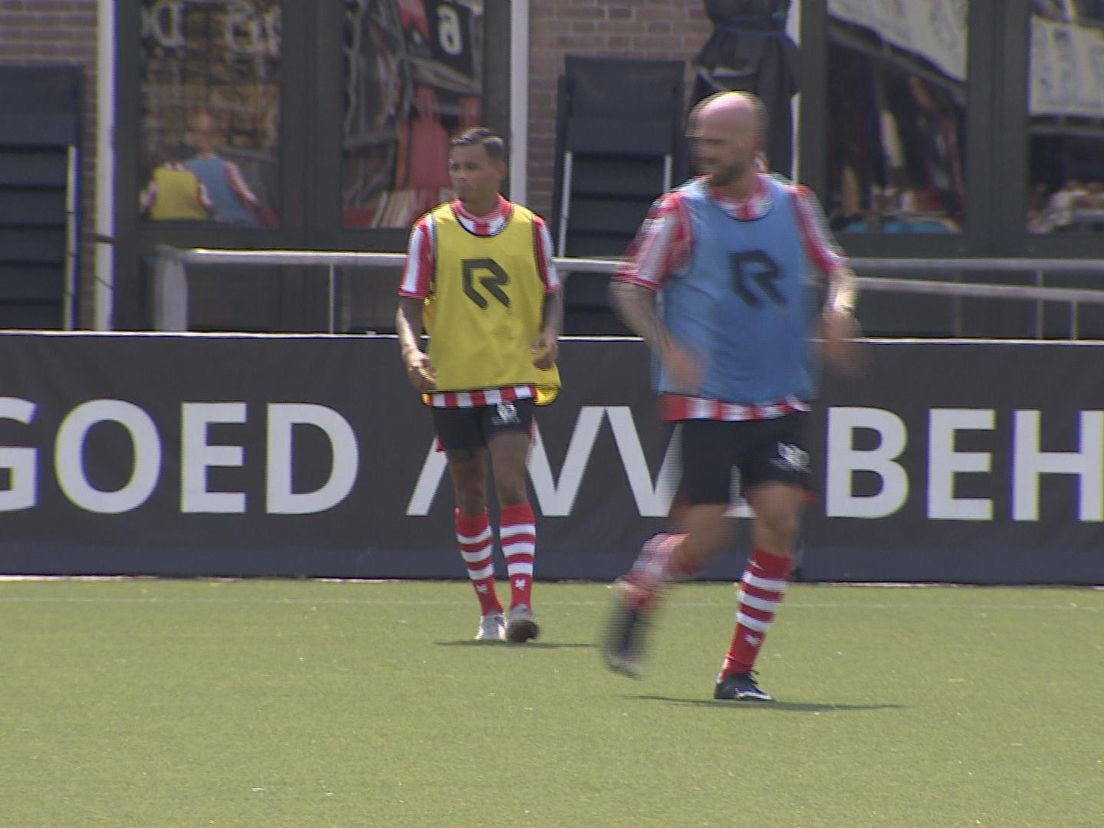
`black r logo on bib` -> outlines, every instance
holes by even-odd
[[[478,290],[476,283],[482,286],[485,291],[506,307],[510,307],[510,298],[502,288],[509,283],[509,276],[494,260],[486,259],[467,259],[462,261],[463,290],[466,296],[481,308],[486,309],[489,305],[488,299]]]
[[[778,289],[775,283],[781,275],[778,265],[765,251],[758,250],[729,253],[729,259],[734,291],[751,307],[760,307],[763,303],[760,293],[764,295],[776,305],[785,306],[786,302],[785,298]],[[759,291],[753,290],[752,283],[758,286]]]

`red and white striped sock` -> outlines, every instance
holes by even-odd
[[[661,588],[670,582],[693,575],[693,570],[685,565],[681,559],[680,550],[685,534],[661,533],[645,542],[632,568],[623,580],[630,588],[623,596],[638,610],[651,610],[656,606]]]
[[[466,565],[468,575],[479,601],[482,615],[502,612],[502,607],[496,595],[493,560],[493,538],[486,509],[478,516],[463,516],[457,508],[454,513],[454,520],[457,540],[461,555]]]
[[[755,547],[741,580],[739,603],[733,637],[718,680],[734,674],[750,672],[754,666],[761,647],[784,595],[786,583],[793,561],[791,556],[777,555]]]
[[[524,503],[501,508],[500,542],[506,561],[511,593],[510,608],[523,604],[532,608],[531,597],[536,535],[535,518],[529,503]]]

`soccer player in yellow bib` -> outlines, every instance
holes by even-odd
[[[401,285],[396,327],[407,379],[431,409],[437,438],[446,455],[455,496],[455,538],[480,605],[481,617],[475,640],[525,642],[540,633],[531,599],[536,528],[526,486],[526,468],[535,405],[546,405],[556,397],[560,384],[556,362],[563,315],[561,286],[551,258],[551,238],[543,220],[521,205],[511,203],[499,193],[506,173],[506,148],[502,139],[484,127],[472,127],[450,141],[449,175],[457,200],[440,205],[414,223]],[[500,509],[499,537],[510,585],[510,605],[505,613],[495,591],[494,538],[487,509],[488,459]],[[430,339],[427,351],[420,346],[423,326]]]

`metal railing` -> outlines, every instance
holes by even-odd
[[[1034,326],[1035,338],[1042,339],[1044,332],[1043,302],[1067,304],[1069,312],[1069,340],[1080,339],[1079,310],[1081,304],[1104,304],[1104,259],[961,258],[939,259],[905,258],[852,258],[851,263],[856,273],[898,274],[905,273],[1031,273],[1034,285],[1010,285],[957,281],[940,281],[882,276],[859,278],[860,290],[1012,300],[1032,300],[1036,302]],[[1065,273],[1082,274],[1095,271],[1101,278],[1102,289],[1053,287],[1044,285],[1046,276]],[[956,337],[961,335],[961,309],[957,308],[953,327]]]
[[[946,273],[1032,273],[1034,285],[1014,285],[861,275],[856,280],[861,291],[885,292],[1036,301],[1035,338],[1043,337],[1043,302],[1068,304],[1070,339],[1079,339],[1079,307],[1084,304],[1104,304],[1104,259],[951,258],[947,259],[891,258],[851,258],[850,263],[857,274]],[[187,266],[309,266],[326,268],[328,282],[329,333],[335,332],[336,296],[336,267],[401,267],[407,258],[404,253],[278,250],[181,249],[161,244],[157,249],[154,271],[154,328],[162,331],[188,331]],[[553,261],[560,273],[612,273],[619,264],[619,260],[554,257]],[[1100,272],[1103,289],[1047,287],[1044,283],[1046,274]]]

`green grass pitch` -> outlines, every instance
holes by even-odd
[[[648,675],[636,682],[605,672],[595,645],[610,596],[605,584],[536,584],[534,597],[543,635],[530,645],[474,645],[478,608],[469,586],[462,582],[138,581],[8,581],[0,583],[0,820],[5,828],[133,826],[652,826],[1089,828],[1104,825],[1104,590],[929,587],[922,588],[792,585],[759,661],[761,684],[779,700],[771,706],[712,701],[712,682],[731,631],[734,603],[731,584],[686,585],[673,592],[655,630]]]

